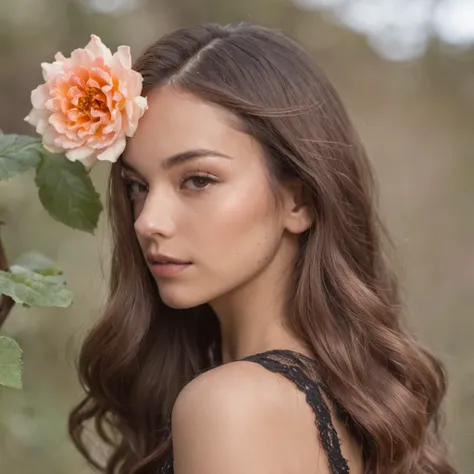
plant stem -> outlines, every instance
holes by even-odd
[[[13,299],[6,295],[0,295],[0,327],[2,326],[14,305],[15,303]],[[0,234],[0,270],[4,271],[8,271],[9,266],[7,260]],[[1,226],[5,223],[0,220],[0,232],[1,230]]]

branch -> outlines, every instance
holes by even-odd
[[[0,327],[2,326],[14,305],[15,303],[13,299],[8,296],[4,295],[0,295]],[[7,271],[9,268],[7,260],[0,235],[0,270]],[[1,226],[5,223],[0,220],[0,229],[1,231]]]

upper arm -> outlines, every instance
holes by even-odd
[[[175,403],[172,415],[172,431],[175,474],[280,474],[302,474],[309,473],[328,474],[327,459],[320,445],[312,413],[302,396],[291,383],[255,364],[247,362],[230,363],[205,373],[193,380],[183,389]]]

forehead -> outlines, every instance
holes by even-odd
[[[236,126],[232,124],[231,113],[216,105],[205,101],[175,86],[167,85],[152,92],[148,97],[148,109],[140,120],[135,136],[128,139],[124,157],[126,161],[136,164],[143,164],[153,157],[153,161],[165,159],[170,156],[190,149],[203,148],[218,149],[224,153],[237,146],[243,146],[242,142],[250,138],[238,130]]]

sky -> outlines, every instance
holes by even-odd
[[[427,46],[430,34],[434,34],[441,38],[444,42],[461,47],[467,47],[474,44],[474,0],[317,0],[292,0],[295,4],[308,9],[317,8],[331,13],[334,18],[354,30],[367,35],[370,45],[380,54],[390,60],[399,61],[415,59],[423,54]]]

